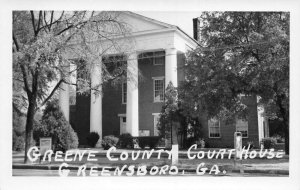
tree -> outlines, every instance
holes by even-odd
[[[171,81],[166,88],[165,97],[165,101],[163,107],[162,105],[162,110],[160,115],[159,122],[158,131],[159,129],[160,136],[167,138],[170,136],[171,138],[171,144],[173,144],[173,126],[175,121],[178,121],[179,109],[177,99],[177,91],[175,87],[173,85]]]
[[[67,12],[63,11],[59,12],[51,11],[13,11],[13,29],[12,33],[13,41],[13,107],[21,112],[26,113],[26,118],[25,137],[26,141],[25,146],[25,162],[27,162],[27,153],[32,138],[34,117],[35,113],[45,105],[56,93],[62,83],[72,84],[68,78],[77,71],[77,75],[89,75],[89,73],[94,66],[101,63],[103,68],[102,83],[126,76],[124,66],[117,68],[118,72],[110,73],[106,71],[105,66],[100,59],[102,54],[112,48],[116,51],[122,51],[122,47],[114,40],[112,36],[119,36],[126,35],[128,31],[126,24],[118,20],[119,12],[95,12],[81,11]],[[78,89],[81,93],[88,92],[93,88],[99,94],[98,85],[91,88],[90,81],[85,77],[81,78]],[[76,69],[69,71],[65,68],[72,64],[77,65]],[[76,57],[76,60],[70,60],[69,57]],[[85,60],[83,62],[77,60]]]
[[[200,135],[200,125],[198,119],[195,114],[190,113],[188,109],[182,104],[178,98],[177,88],[173,86],[171,81],[166,88],[165,96],[165,100],[160,114],[158,125],[158,129],[161,137],[168,138],[170,137],[171,141],[171,144],[178,144],[178,139],[175,140],[173,137],[181,136],[181,145],[185,148],[190,146],[192,142],[197,141]],[[189,140],[187,137],[188,135],[192,137]]]
[[[55,151],[65,151],[69,149],[73,149],[78,147],[78,138],[76,133],[71,126],[64,116],[62,112],[59,107],[59,104],[57,99],[53,99],[53,100],[47,102],[46,106],[43,112],[44,112],[39,125],[35,126],[33,133],[33,136],[34,140],[38,143],[40,137],[51,137],[54,150]]]
[[[285,127],[285,140],[286,144],[285,149],[287,154],[289,154],[289,17],[289,13],[283,12],[203,12],[199,18],[200,22],[200,46],[194,51],[189,52],[185,66],[183,67],[187,80],[180,85],[179,96],[192,112],[195,111],[205,110],[209,117],[219,116],[229,118],[236,114],[242,117],[247,107],[241,102],[240,95],[253,95],[259,97],[259,103],[264,107],[266,115],[278,118],[284,121]]]

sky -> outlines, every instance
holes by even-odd
[[[192,37],[193,37],[193,23],[192,19],[200,16],[201,12],[199,11],[153,11],[144,11],[142,12],[138,11],[134,13],[140,14],[147,17],[160,21],[170,24],[175,25],[179,27],[188,34]]]

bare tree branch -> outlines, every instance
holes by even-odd
[[[40,11],[39,14],[38,24],[37,29],[36,28],[37,34],[38,34],[41,28],[40,29],[40,25],[42,20],[42,11]]]
[[[42,103],[40,107],[43,107],[41,106],[45,105],[46,102],[50,99],[51,99],[51,98],[54,94],[55,92],[59,87],[62,82],[64,82],[64,81],[62,78],[56,85],[53,89],[49,95]]]
[[[16,47],[16,50],[19,51],[19,47],[20,48],[17,40],[14,34],[13,35],[13,40]]]
[[[50,30],[52,26],[53,20],[54,11],[51,11],[51,16],[50,20],[49,29]]]
[[[47,30],[50,31],[50,26],[49,28],[48,23],[46,19],[46,13],[48,12],[44,11],[43,13],[44,23],[44,27],[49,29]],[[42,26],[42,28],[43,28],[43,27]]]
[[[37,35],[35,24],[35,20],[34,13],[33,11],[30,11],[31,15],[31,19],[34,32],[35,36]]]

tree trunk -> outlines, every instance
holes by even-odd
[[[171,125],[171,145],[173,145],[173,130],[172,119],[170,123]]]
[[[289,110],[286,110],[283,105],[284,95],[277,95],[276,99],[276,103],[279,108],[281,116],[282,116],[284,125],[285,142],[285,154],[288,155],[289,155]]]
[[[33,126],[34,122],[35,108],[35,101],[31,100],[29,103],[27,114],[26,124],[26,128],[25,133],[26,131],[25,138],[25,156],[24,163],[29,163],[29,161],[27,157],[27,153],[31,145],[32,140],[33,136]]]

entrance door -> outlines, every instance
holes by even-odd
[[[126,117],[122,116],[120,118],[120,134],[126,133]]]

